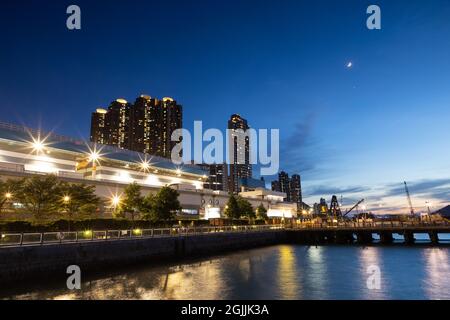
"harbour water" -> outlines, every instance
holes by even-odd
[[[83,279],[81,290],[69,291],[64,282],[38,286],[30,288],[12,288],[10,292],[0,293],[1,298],[14,299],[372,299],[450,299],[450,247],[408,246],[401,245],[385,246],[324,246],[280,245],[232,253],[180,263],[139,266]],[[368,288],[368,280],[376,266],[380,272],[380,284],[378,288]]]

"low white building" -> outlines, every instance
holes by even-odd
[[[96,194],[106,201],[119,198],[128,184],[135,182],[142,186],[142,194],[155,193],[163,186],[170,186],[177,189],[180,194],[179,200],[183,208],[181,214],[206,219],[222,217],[228,200],[228,193],[221,191],[215,191],[203,188],[204,181],[208,178],[205,171],[196,165],[175,165],[170,160],[132,151],[124,150],[109,146],[97,145],[52,134],[47,134],[27,128],[4,123],[0,123],[0,179],[18,178],[40,174],[53,174],[62,180],[73,182],[90,184],[96,186]],[[255,208],[261,204],[268,210],[269,217],[290,217],[295,216],[295,204],[283,203],[284,194],[263,189],[258,189],[254,191],[241,192],[240,196],[248,199]],[[108,216],[111,210],[106,206],[101,214]]]

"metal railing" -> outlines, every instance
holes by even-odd
[[[115,230],[91,230],[67,232],[20,233],[0,233],[0,247],[23,246],[37,246],[51,244],[57,244],[72,243],[92,241],[106,241],[123,240],[158,237],[175,237],[184,236],[205,235],[217,233],[242,232],[258,232],[284,229],[309,230],[337,229],[340,230],[377,229],[381,230],[386,229],[417,229],[432,230],[438,228],[445,229],[450,232],[450,225],[447,221],[442,223],[424,222],[344,222],[340,223],[317,223],[313,224],[307,223],[288,225],[261,225],[239,226],[230,226],[184,227],[141,229]]]
[[[116,230],[109,230],[97,231],[93,230],[66,232],[21,233],[0,233],[0,247],[23,246],[38,246],[52,244],[59,244],[96,241],[108,241],[158,237],[176,237],[183,236],[206,235],[216,233],[243,232],[258,232],[275,230],[279,230],[285,227],[281,225],[253,225],[249,226],[228,226],[214,227],[210,226],[206,227],[184,227],[168,228],[146,229]]]
[[[306,223],[294,224],[293,227],[295,229],[369,229],[373,228],[388,229],[411,228],[424,229],[431,228],[441,228],[450,229],[450,223],[445,221],[441,222],[427,222],[423,221],[419,222],[407,221],[403,222],[399,221],[377,221],[373,222],[342,222],[330,223],[326,222],[320,223]]]

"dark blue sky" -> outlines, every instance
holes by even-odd
[[[410,181],[415,204],[421,211],[426,200],[445,203],[449,201],[450,151],[450,4],[448,0],[380,1],[333,0],[329,1],[196,0],[186,1],[16,1],[3,1],[0,13],[1,48],[0,53],[0,81],[1,119],[55,130],[59,133],[88,138],[91,112],[119,97],[133,100],[142,93],[157,97],[172,96],[184,106],[184,124],[190,130],[194,120],[203,120],[204,127],[225,128],[230,113],[241,113],[254,128],[280,128],[282,141],[282,169],[302,174],[308,202],[317,201],[320,196],[343,195],[349,202],[365,196],[371,209],[406,206],[404,195],[395,192],[404,179]],[[66,30],[66,7],[71,4],[80,5],[82,13],[82,31]],[[371,31],[366,28],[366,7],[377,3],[382,9],[382,30]],[[355,65],[346,69],[349,60]]]

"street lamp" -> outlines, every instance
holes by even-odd
[[[92,162],[92,178],[95,179],[96,171],[96,166],[99,161],[101,157],[100,150],[96,151],[98,150],[94,147],[94,149],[89,149],[88,160],[87,158],[88,162]]]
[[[150,165],[148,161],[145,161],[143,160],[140,165],[141,169],[145,172],[147,172],[150,166]]]
[[[5,195],[5,198],[8,200],[12,198],[12,194],[9,192],[8,191]]]
[[[99,153],[95,150],[94,150],[90,152],[88,160],[90,162],[96,163],[100,157]]]
[[[35,151],[38,155],[39,154],[44,151],[45,145],[46,147],[45,140],[47,139],[40,140],[42,139],[38,136],[37,138],[31,137],[32,141],[30,142],[30,146],[32,149],[34,153]]]
[[[121,200],[121,196],[119,195],[113,195],[111,199],[112,206],[115,208],[120,204]]]

